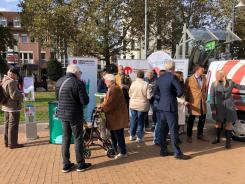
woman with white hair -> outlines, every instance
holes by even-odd
[[[119,154],[114,158],[116,159],[123,158],[127,157],[126,147],[124,135],[124,130],[128,125],[128,118],[129,120],[127,106],[123,93],[122,89],[115,83],[115,76],[111,74],[106,74],[104,77],[108,90],[103,103],[97,107],[104,112],[105,112],[106,118],[106,125],[109,130],[111,135],[112,145],[115,151],[117,152],[119,146]]]

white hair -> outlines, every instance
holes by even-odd
[[[112,74],[106,74],[103,78],[108,81],[113,82],[115,82],[115,76]]]
[[[175,69],[175,65],[174,61],[170,60],[166,60],[164,63],[165,70],[170,71]]]
[[[72,64],[68,66],[66,70],[66,73],[71,73],[75,74],[76,72],[80,72],[81,71],[79,67],[76,65]]]

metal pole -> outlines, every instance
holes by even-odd
[[[145,0],[145,59],[147,59],[147,40],[148,42],[147,37],[147,8],[148,10],[147,5],[147,0]]]
[[[236,14],[235,5],[235,1],[233,1],[232,10],[232,31],[235,32],[235,12]]]

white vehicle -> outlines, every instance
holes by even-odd
[[[222,69],[226,71],[228,80],[229,79],[231,79],[238,84],[245,85],[245,60],[232,60],[228,61],[215,61],[210,64],[207,74],[208,95],[207,103],[208,107],[208,111],[207,118],[211,118],[210,105],[209,106],[210,98],[210,90],[212,82],[215,81],[216,77],[215,78],[216,71],[220,70]],[[236,140],[245,142],[245,90],[241,90],[235,89],[233,91],[233,96],[237,110],[238,117],[238,121],[234,122],[233,125],[233,139]]]

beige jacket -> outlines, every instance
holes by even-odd
[[[202,105],[203,114],[206,114],[207,111],[206,106],[207,93],[206,82],[206,77],[204,76],[202,76],[202,85],[201,90],[198,86],[198,83],[196,79],[194,73],[193,75],[189,77],[186,81],[185,85],[186,93],[185,98],[188,103],[189,101],[188,110],[190,115],[200,116],[201,114],[201,107]]]
[[[152,97],[152,89],[150,85],[142,79],[138,78],[132,83],[132,84],[129,90],[130,101],[129,106],[131,109],[142,112],[148,112],[150,107],[150,103],[149,101]]]
[[[8,99],[7,103],[2,106],[2,111],[9,112],[17,112],[21,110],[21,104],[23,100],[24,97],[22,93],[19,91],[18,86],[18,82],[15,80],[14,80],[6,75],[5,75],[2,81],[2,86],[5,93]]]

